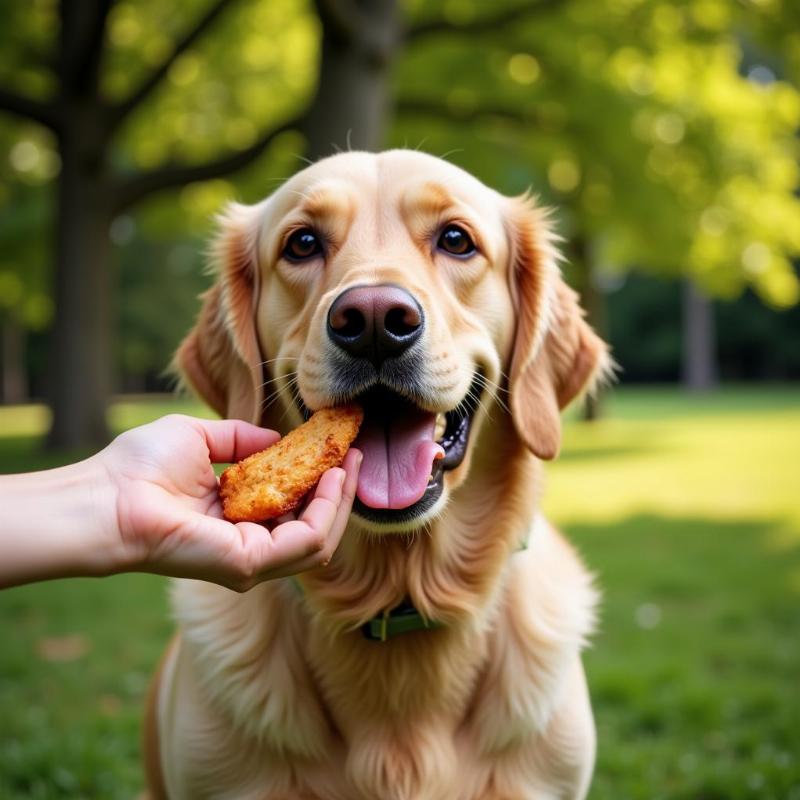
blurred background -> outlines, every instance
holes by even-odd
[[[621,366],[619,387],[569,414],[562,457],[548,468],[547,511],[577,544],[605,592],[600,629],[586,658],[599,732],[598,768],[592,798],[800,798],[800,618],[800,460],[800,208],[798,172],[800,5],[789,0],[230,0],[0,0],[0,472],[52,467],[95,450],[116,432],[173,410],[208,414],[190,399],[172,397],[166,368],[210,281],[204,255],[215,215],[228,199],[254,203],[307,162],[341,149],[417,148],[451,160],[508,195],[531,189],[555,209],[568,278]],[[55,582],[0,594],[0,797],[132,797],[141,787],[138,753],[139,715],[146,683],[170,631],[163,580],[149,576],[121,576],[101,581]]]

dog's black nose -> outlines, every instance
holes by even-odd
[[[421,306],[409,292],[398,286],[384,284],[353,287],[340,294],[331,305],[328,316],[328,335],[335,344],[352,356],[368,359],[377,367],[387,358],[399,356],[420,338],[424,325],[424,316]]]

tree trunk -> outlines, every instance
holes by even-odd
[[[97,76],[101,59],[104,20],[110,6],[109,0],[65,0],[61,3],[60,106],[64,112],[59,131],[61,167],[58,191],[55,296],[56,313],[49,370],[53,420],[47,443],[52,447],[83,447],[100,445],[108,439],[105,412],[111,390],[111,296],[109,227],[111,206],[106,169],[106,149],[113,126],[97,93]],[[330,0],[317,0],[323,31],[319,84],[305,123],[309,157],[315,159],[339,149],[376,149],[382,146],[389,108],[389,70],[401,39],[397,0],[352,0],[351,4]],[[196,33],[191,33],[184,42],[192,40]]]
[[[28,399],[28,387],[25,357],[25,331],[11,313],[4,318],[0,332],[2,340],[2,353],[0,353],[0,362],[2,366],[2,372],[0,376],[0,402],[7,404],[22,404]]]
[[[322,49],[317,90],[306,119],[305,132],[308,142],[307,157],[313,160],[329,155],[338,150],[378,150],[383,144],[390,107],[389,72],[400,38],[400,19],[395,0],[355,0],[361,19],[335,19],[325,11],[325,2],[319,3],[323,26]]]
[[[61,148],[62,166],[59,178],[56,227],[55,320],[50,350],[50,404],[53,416],[47,444],[53,448],[75,448],[101,445],[109,440],[106,411],[111,392],[111,304],[110,253],[108,200],[104,195],[102,181],[93,164],[87,161],[80,145],[65,134]]]
[[[699,291],[691,280],[687,279],[683,283],[682,306],[682,322],[683,326],[682,349],[682,378],[685,389],[695,392],[711,391],[718,384],[718,374],[716,358],[716,331],[713,305],[709,298]]]
[[[607,312],[605,295],[596,283],[590,268],[582,295],[582,303],[586,312],[586,319],[592,327],[603,339],[607,340]],[[588,421],[594,421],[602,416],[602,405],[603,397],[601,387],[592,394],[586,394],[583,403],[583,420]]]
[[[55,321],[51,336],[48,372],[52,421],[46,444],[51,448],[84,448],[102,445],[109,439],[105,415],[111,391],[111,327],[110,243],[109,234],[111,201],[106,188],[105,162],[108,137],[103,105],[97,91],[97,78],[101,55],[104,20],[110,6],[108,0],[63,0],[60,6],[61,22],[59,58],[61,123],[58,133],[61,164],[57,190],[54,295]]]

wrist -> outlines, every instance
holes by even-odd
[[[3,524],[0,536],[4,558],[0,567],[0,586],[61,577],[107,575],[124,568],[124,554],[115,520],[115,489],[99,458],[95,456],[79,463],[43,472],[0,477],[0,502],[3,508]]]
[[[118,482],[104,459],[105,450],[97,454],[74,466],[80,469],[81,480],[85,482],[86,492],[80,504],[80,514],[85,513],[88,530],[86,539],[95,549],[91,557],[92,575],[105,576],[128,570],[131,566],[131,558],[119,528],[118,504],[119,492]]]

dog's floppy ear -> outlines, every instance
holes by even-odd
[[[255,326],[255,305],[257,297],[257,229],[254,209],[232,203],[220,220],[220,232],[214,244],[213,253],[217,276],[216,283],[203,295],[203,304],[195,326],[182,342],[175,356],[175,365],[180,375],[210,407],[223,417],[237,418],[258,424],[260,420],[263,390],[261,358]]]
[[[511,289],[517,312],[516,328],[510,370],[510,404],[515,428],[529,449],[539,458],[552,459],[558,454],[561,438],[560,411],[582,391],[593,389],[596,382],[610,373],[612,366],[607,347],[586,322],[576,294],[563,280],[557,265],[558,256],[546,212],[536,208],[529,197],[513,199],[509,216],[512,246]]]

